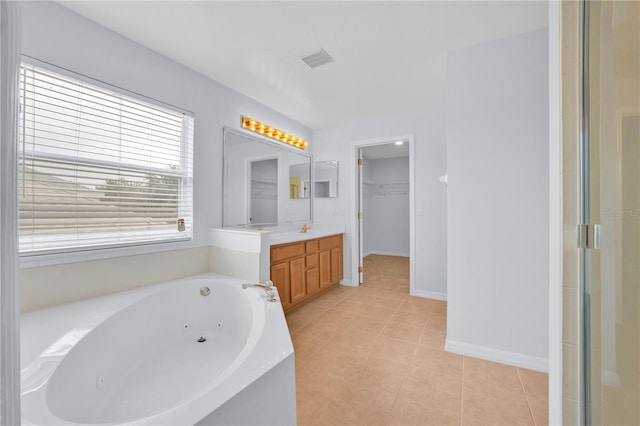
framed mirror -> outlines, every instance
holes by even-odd
[[[314,193],[316,198],[338,198],[338,160],[328,160],[330,161],[316,162],[314,164],[315,179],[314,182]]]
[[[223,227],[235,226],[250,227],[275,225],[282,223],[298,221],[312,221],[312,211],[310,193],[311,155],[286,145],[270,141],[245,131],[225,127],[223,138]],[[292,181],[299,185],[297,190],[292,190]]]

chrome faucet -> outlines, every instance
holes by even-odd
[[[267,280],[264,284],[258,283],[243,283],[241,288],[245,289],[251,287],[261,288],[265,290],[267,295],[267,301],[272,302],[277,301],[274,290],[274,285],[271,280]]]
[[[299,232],[300,233],[305,233],[310,229],[312,229],[305,223],[304,223]]]

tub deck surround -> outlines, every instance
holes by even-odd
[[[257,403],[251,386],[278,386],[279,392],[269,398],[275,409],[271,412],[256,413],[256,420],[277,424],[295,424],[295,392],[293,348],[280,303],[267,302],[264,291],[255,288],[241,289],[243,281],[216,274],[205,274],[198,276],[26,314],[21,317],[22,335],[21,371],[23,424],[195,424],[208,419],[214,424],[234,423],[236,410],[223,409],[228,405]],[[209,296],[201,296],[200,289],[205,286],[211,290]]]
[[[256,228],[236,227],[216,228],[210,229],[210,242],[213,247],[223,250],[231,257],[236,254],[255,254],[259,265],[234,265],[231,261],[223,265],[217,264],[211,268],[216,272],[245,279],[263,282],[269,279],[271,274],[270,267],[270,246],[319,238],[344,233],[345,225],[323,224],[310,224],[310,229],[305,233],[298,232],[305,222],[299,223],[285,224],[274,226],[264,226],[261,231]],[[259,270],[258,278],[250,274],[252,270]]]

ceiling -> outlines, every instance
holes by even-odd
[[[416,1],[410,2],[354,1],[350,2],[272,1],[75,1],[59,1],[64,6],[120,34],[168,57],[266,105],[312,128],[329,127],[387,114],[444,107],[446,84],[446,51],[544,27],[547,23],[547,2],[509,1]],[[308,67],[298,58],[316,52],[322,47],[336,61],[314,69]]]

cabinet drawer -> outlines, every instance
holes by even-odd
[[[316,268],[318,264],[318,254],[315,254],[311,255],[307,255],[306,258],[306,268],[309,269]]]
[[[278,246],[271,246],[271,263],[278,262],[278,261],[292,257],[301,256],[305,254],[305,243],[297,243],[295,244],[290,244]]]
[[[319,240],[315,239],[306,242],[306,253],[308,254],[317,252],[318,248],[318,241]]]
[[[336,247],[341,247],[342,245],[342,235],[340,234],[341,235],[336,235],[319,239],[319,248],[320,250],[324,250]]]

